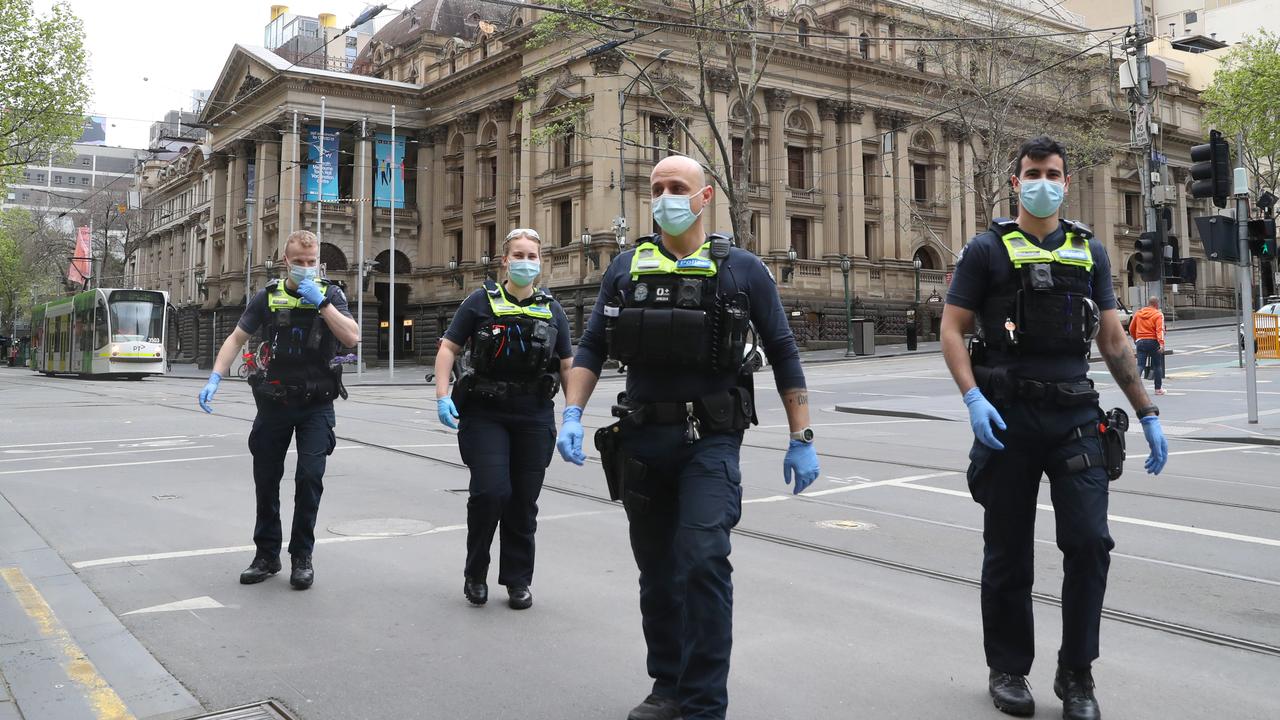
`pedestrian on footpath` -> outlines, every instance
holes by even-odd
[[[1160,309],[1160,298],[1152,295],[1147,305],[1136,312],[1131,319],[1128,332],[1134,341],[1139,375],[1143,374],[1143,369],[1150,365],[1156,395],[1164,395],[1163,380],[1165,369],[1165,339],[1164,316]]]
[[[598,296],[566,382],[566,407],[557,446],[565,461],[584,464],[582,414],[607,357],[627,364],[626,389],[612,411],[619,421],[594,435],[612,500],[622,500],[629,522],[631,546],[640,574],[640,607],[653,691],[627,715],[628,720],[711,720],[727,717],[727,681],[732,640],[731,532],[741,514],[740,450],[744,430],[755,421],[752,374],[744,358],[747,323],[753,323],[767,351],[791,430],[782,476],[799,493],[817,478],[820,469],[809,423],[808,396],[795,342],[774,281],[761,259],[747,251],[732,247],[727,236],[704,234],[703,213],[714,193],[699,163],[685,156],[669,156],[658,163],[651,173],[652,213],[662,232],[639,239],[636,249],[619,254],[605,271]]]
[[[532,229],[514,229],[505,237],[502,262],[507,278],[501,285],[489,279],[463,301],[440,343],[435,365],[438,418],[444,425],[458,430],[459,453],[471,472],[467,508],[467,549],[464,570],[464,597],[476,607],[487,603],[487,579],[492,541],[500,526],[498,582],[507,587],[509,608],[528,609],[534,601],[530,590],[534,567],[537,501],[555,444],[554,398],[572,362],[570,331],[565,311],[556,300],[533,284],[541,270],[540,235]],[[455,359],[470,342],[470,366],[450,389],[450,376]]]
[[[293,522],[288,549],[292,562],[290,582],[295,589],[307,590],[315,580],[312,559],[314,535],[327,458],[335,447],[333,399],[347,396],[341,382],[341,366],[330,367],[339,347],[355,347],[360,332],[348,309],[344,293],[337,287],[318,277],[319,249],[315,234],[297,230],[287,237],[284,255],[289,274],[285,280],[274,280],[252,296],[234,331],[221,346],[208,382],[199,395],[200,408],[211,414],[210,402],[240,349],[259,331],[271,351],[268,368],[248,378],[258,410],[247,442],[252,456],[257,505],[254,535],[256,553],[251,565],[240,574],[241,584],[258,584],[283,568],[279,558],[282,541],[279,494],[290,437],[296,437],[297,457]]]
[[[1049,476],[1058,548],[1063,552],[1062,635],[1054,686],[1068,720],[1096,720],[1101,717],[1090,666],[1099,655],[1099,625],[1113,541],[1107,524],[1108,485],[1123,466],[1124,411],[1101,412],[1086,361],[1094,336],[1109,371],[1136,411],[1150,452],[1144,467],[1153,475],[1163,470],[1168,453],[1156,406],[1149,401],[1118,315],[1106,249],[1084,225],[1060,218],[1059,211],[1070,184],[1066,148],[1043,135],[1023,143],[1013,165],[1012,186],[1019,198],[1017,219],[999,219],[967,244],[957,263],[942,319],[941,338],[945,361],[967,405],[975,438],[969,453],[968,485],[973,499],[984,507],[984,553],[981,577],[981,605],[990,694],[997,709],[1011,715],[1031,716],[1036,708],[1027,680],[1035,649],[1032,618],[1033,551],[1038,492],[1043,474]],[[978,336],[966,349],[964,334],[975,328]]]

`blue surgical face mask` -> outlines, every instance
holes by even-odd
[[[300,284],[306,280],[313,280],[317,278],[319,270],[317,267],[305,267],[293,264],[289,264],[289,275],[295,284]]]
[[[685,232],[697,219],[701,213],[694,214],[690,208],[690,201],[692,197],[701,194],[701,190],[688,196],[672,195],[663,195],[655,200],[652,207],[652,216],[662,230],[669,235],[677,236]]]
[[[1045,179],[1021,181],[1019,194],[1020,204],[1036,217],[1045,218],[1049,217],[1056,213],[1062,204],[1065,193],[1065,184]]]
[[[508,264],[508,274],[513,283],[520,287],[525,287],[533,283],[533,282],[540,273],[540,262],[535,260],[510,260]]]

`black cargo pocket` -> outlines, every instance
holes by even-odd
[[[547,433],[549,437],[542,462],[542,469],[549,467],[554,455],[554,451],[556,446],[557,434],[553,423],[551,426],[547,427]]]
[[[966,473],[967,481],[971,496],[977,503],[984,505],[985,493],[990,483],[990,479],[983,471],[990,461],[995,451],[975,439],[969,453],[970,464]]]

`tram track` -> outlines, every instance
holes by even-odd
[[[735,535],[801,551],[854,561],[902,573],[977,589],[982,586],[979,579],[885,557],[817,543],[786,535],[754,529],[740,525],[733,530]],[[1280,646],[1142,614],[1104,607],[1101,615],[1108,620],[1223,647],[1280,658]],[[346,442],[460,470],[466,469],[465,464],[449,459],[347,435],[335,434],[337,438]],[[560,495],[619,508],[617,503],[597,494],[549,482],[543,485],[544,489]],[[826,453],[819,453],[825,457],[892,465],[900,467],[940,471],[963,472],[952,468]],[[1032,592],[1032,600],[1044,605],[1061,608],[1061,598],[1048,593]],[[190,412],[199,412],[198,408],[161,402],[150,402],[155,406]],[[359,419],[359,422],[372,422],[408,430],[422,429],[410,424]],[[79,392],[93,395],[142,402],[136,399],[78,388]],[[744,443],[744,447],[779,452],[778,448],[752,443]],[[1273,512],[1278,510],[1226,503],[1207,503]],[[1128,491],[1132,494],[1166,497],[1160,494],[1140,491]],[[222,416],[251,424],[252,419],[226,415]],[[1192,502],[1196,499],[1167,497]],[[806,502],[806,498],[797,495],[797,501]]]

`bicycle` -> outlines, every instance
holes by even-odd
[[[256,352],[244,352],[242,356],[243,362],[237,372],[238,377],[242,379],[247,379],[252,375],[259,372],[264,372],[269,362],[271,353],[269,345],[265,342],[260,344]]]

